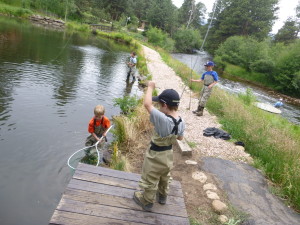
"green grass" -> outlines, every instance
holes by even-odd
[[[287,196],[296,209],[300,209],[300,165],[299,161],[300,155],[300,127],[291,123],[279,115],[270,114],[257,108],[251,104],[253,100],[249,93],[244,95],[232,95],[216,87],[213,92],[207,104],[208,110],[217,116],[224,129],[231,134],[233,138],[244,142],[246,151],[250,153],[255,159],[259,159],[260,166],[269,179],[280,187],[282,195]],[[188,81],[191,75],[190,69],[181,63],[174,59],[166,52],[162,50],[158,50],[166,63],[182,78],[185,83],[191,87]],[[197,85],[192,86],[193,91],[199,91],[201,87]],[[192,73],[193,78],[196,73]]]
[[[0,14],[8,15],[9,16],[24,17],[24,18],[28,17],[28,16],[33,14],[33,12],[31,10],[18,7],[11,6],[0,2]]]
[[[197,145],[197,143],[193,142],[187,141],[187,145],[188,144],[190,148],[195,148]]]
[[[268,87],[273,88],[275,87],[267,74],[260,73],[256,72],[247,71],[246,69],[239,66],[233,65],[228,63],[227,62],[224,70],[222,76],[226,78],[227,77],[234,80],[239,78],[245,80],[250,81],[256,84],[261,85]]]

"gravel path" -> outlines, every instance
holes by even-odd
[[[187,86],[182,96],[179,109],[179,113],[186,123],[185,139],[189,142],[193,142],[197,144],[195,148],[193,148],[193,155],[198,154],[202,157],[206,156],[210,156],[241,162],[251,162],[252,160],[249,154],[234,145],[232,142],[226,141],[212,137],[207,137],[203,136],[203,130],[209,127],[213,127],[220,128],[221,126],[217,121],[217,117],[210,115],[205,109],[204,116],[200,117],[195,116],[191,111],[197,109],[198,99],[192,96],[191,105],[191,110],[188,110],[190,99],[190,90]],[[147,47],[143,46],[145,57],[147,61],[148,70],[156,83],[156,87],[159,93],[166,89],[173,88],[181,95],[185,85],[184,84],[179,76],[177,76],[173,69],[168,66],[161,58],[158,52]]]

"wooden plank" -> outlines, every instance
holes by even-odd
[[[133,199],[125,198],[116,196],[112,196],[98,193],[84,191],[80,190],[72,189],[67,188],[62,198],[69,199],[84,202],[102,205],[104,205],[122,208],[129,209],[138,210],[142,211],[141,207],[136,204]],[[157,213],[177,216],[182,217],[187,217],[187,213],[185,207],[184,207],[177,205],[162,205],[157,203],[153,205],[152,211],[153,213]]]
[[[73,224],[71,225],[94,225],[105,224],[124,225],[139,225],[142,223],[138,223],[126,221],[122,221],[114,219],[107,218],[94,216],[81,214],[74,213],[63,211],[55,210],[50,222],[51,225],[55,225],[54,224],[58,225],[62,224],[67,225]]]
[[[79,190],[94,192],[109,195],[122,197],[131,199],[133,195],[134,191],[135,190],[124,188],[118,187],[102,184],[85,181],[74,179],[72,179],[68,185],[68,188],[71,188]],[[183,207],[185,206],[183,198],[179,197],[172,196],[168,196],[168,199],[167,204],[172,204],[179,205]]]
[[[149,212],[141,211],[137,211],[129,209],[120,208],[89,203],[71,200],[72,199],[65,199],[63,198],[60,202],[57,209],[62,211],[66,211],[76,213],[87,215],[103,217],[113,219],[144,224],[154,224],[152,225],[170,224],[187,225],[189,223],[187,218],[172,216],[161,214],[157,214]]]
[[[135,181],[139,181],[141,176],[140,174],[131,173],[127,172],[114,170],[102,167],[98,167],[86,164],[80,163],[79,163],[77,168],[75,169],[81,171],[82,171],[109,176],[123,179]],[[181,185],[179,181],[172,180],[171,184],[170,185],[174,186],[181,189]]]
[[[83,171],[76,170],[74,175],[73,178],[81,180],[90,181],[90,182],[99,183],[105,184],[118,187],[122,187],[130,189],[137,190],[139,186],[137,181],[127,180],[122,179],[113,177],[106,176],[104,175],[91,173]],[[169,194],[171,196],[183,197],[182,190],[178,188],[171,185],[170,187]]]

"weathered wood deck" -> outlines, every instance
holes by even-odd
[[[170,191],[166,205],[162,205],[155,203],[151,212],[145,212],[132,199],[134,191],[138,189],[138,182],[141,175],[99,167],[92,166],[85,164],[79,164],[73,177],[67,187],[50,221],[50,224],[82,225],[105,224],[123,225],[124,224],[136,225],[141,224],[170,225],[189,224],[183,196],[180,183],[174,180],[170,185]]]

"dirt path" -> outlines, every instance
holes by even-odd
[[[298,216],[290,209],[286,206],[268,191],[266,184],[260,181],[265,179],[261,176],[259,181],[252,179],[250,173],[243,170],[244,166],[249,166],[244,163],[251,163],[252,159],[249,154],[245,152],[243,148],[237,147],[231,142],[203,136],[203,130],[209,127],[213,127],[220,128],[221,126],[217,121],[217,117],[210,115],[205,109],[204,116],[200,117],[195,116],[191,111],[197,108],[198,99],[193,97],[191,101],[191,110],[188,110],[190,98],[190,91],[187,87],[182,95],[179,111],[180,116],[183,118],[186,124],[185,138],[187,142],[197,144],[194,148],[192,157],[182,157],[178,151],[174,150],[174,168],[172,172],[173,178],[181,182],[183,188],[188,214],[191,218],[191,224],[195,225],[206,224],[221,224],[218,215],[212,207],[212,200],[207,198],[207,189],[205,192],[203,184],[214,183],[217,187],[214,191],[219,196],[221,201],[225,202],[230,207],[225,214],[227,217],[235,220],[230,222],[236,222],[240,219],[245,221],[241,224],[255,224],[259,225],[272,224],[264,222],[274,221],[272,217],[283,218],[282,224],[290,224],[291,221],[298,221]],[[164,63],[159,54],[159,53],[143,45],[143,48],[149,71],[152,76],[152,80],[156,82],[156,87],[159,93],[168,88],[173,88],[181,95],[185,85],[172,69]],[[222,169],[222,177],[233,178],[238,174],[244,174],[244,180],[247,180],[249,185],[255,185],[259,188],[251,190],[249,195],[245,196],[243,192],[249,192],[249,188],[245,190],[239,186],[239,182],[235,182],[236,187],[233,191],[230,189],[225,189],[226,185],[232,185],[225,182],[231,179],[222,180],[215,170],[209,170],[209,164],[203,160],[206,157],[214,157],[224,161]],[[256,214],[251,206],[256,199],[259,203],[262,199],[261,193],[258,193],[263,187],[265,191],[264,194],[268,196],[268,201],[272,203],[272,211],[269,208],[263,209],[257,205]],[[207,179],[202,185],[199,181],[192,179],[192,174],[198,171],[202,171],[205,168]],[[187,165],[184,161],[190,159],[197,161],[197,165]],[[236,165],[236,172],[229,166],[232,164]],[[233,208],[228,199],[228,195],[231,202],[235,204]],[[263,215],[264,221],[256,217]],[[274,210],[275,205],[274,202],[278,203],[276,210]],[[251,167],[257,174],[257,170]],[[247,220],[245,214],[249,215]],[[250,205],[247,208],[247,201]],[[234,196],[240,196],[235,199]],[[226,194],[223,190],[227,190]]]

